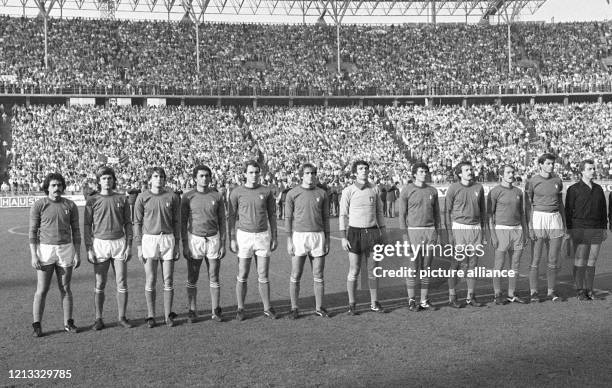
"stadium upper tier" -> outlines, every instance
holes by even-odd
[[[330,25],[202,24],[199,29],[200,72],[196,62],[195,48],[196,36],[193,24],[170,22],[142,22],[111,20],[50,19],[48,25],[48,68],[45,68],[45,52],[43,20],[0,17],[0,93],[124,94],[171,95],[421,95],[528,93],[612,91],[612,75],[605,59],[612,55],[612,23],[516,24],[512,27],[512,71],[508,71],[507,29],[505,25],[487,26],[453,24],[396,26],[345,25],[340,30],[341,74],[336,71],[336,29]]]
[[[15,106],[12,120],[13,134],[9,173],[12,181],[22,186],[38,187],[47,172],[60,171],[75,188],[86,178],[93,178],[97,166],[106,162],[116,168],[120,187],[126,189],[143,181],[148,167],[163,166],[168,174],[168,182],[174,189],[190,187],[191,170],[198,162],[209,165],[218,184],[238,181],[241,176],[243,161],[257,158],[265,168],[263,177],[269,181],[296,181],[299,164],[309,161],[317,164],[322,182],[349,182],[351,162],[364,158],[372,163],[372,180],[408,181],[411,163],[420,160],[427,162],[431,169],[433,182],[439,183],[452,179],[452,168],[461,160],[472,160],[478,180],[496,180],[496,169],[503,163],[512,163],[523,177],[535,172],[537,156],[548,151],[559,156],[556,172],[565,179],[570,179],[583,158],[595,158],[598,177],[612,178],[612,103],[602,104],[537,104],[533,106],[512,106],[433,107],[411,106],[392,108],[261,107],[256,110],[248,108],[241,111],[204,107],[115,107]]]

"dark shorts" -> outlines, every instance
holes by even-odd
[[[576,227],[570,231],[573,243],[576,245],[584,244],[588,244],[593,245],[602,243],[604,239],[604,234],[607,233],[606,229],[599,229],[580,227]]]
[[[383,243],[382,238],[382,233],[378,227],[364,228],[355,228],[349,226],[347,232],[347,239],[350,244],[349,252],[357,254],[363,254],[372,253],[374,245]]]

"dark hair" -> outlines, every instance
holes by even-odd
[[[96,174],[96,180],[99,185],[100,181],[100,178],[104,175],[108,175],[112,176],[113,180],[113,184],[111,188],[112,190],[116,189],[117,181],[114,169],[108,166],[100,166],[97,170],[95,174]]]
[[[212,177],[212,172],[210,168],[208,166],[204,165],[196,165],[198,166],[194,167],[192,174],[192,177],[195,179],[197,176],[198,172],[203,170],[204,171],[208,172],[211,177]]]
[[[584,159],[586,160],[582,160],[579,165],[579,172],[583,172],[585,168],[586,165],[589,164],[595,165],[595,163],[593,159]]]
[[[367,167],[368,169],[370,168],[370,164],[366,161],[361,159],[353,162],[351,169],[351,170],[354,175],[357,171],[357,167],[361,165],[363,165]]]
[[[419,162],[413,165],[411,170],[413,175],[417,175],[416,174],[419,168],[423,168],[428,174],[430,171],[429,167],[426,163],[422,162]]]
[[[249,166],[251,166],[256,167],[259,171],[261,174],[261,167],[257,161],[253,160],[248,160],[246,163],[245,161],[243,173],[246,173]]]
[[[62,186],[62,195],[66,188],[66,182],[63,176],[59,173],[49,173],[45,178],[42,185],[42,189],[47,196],[49,193],[48,189],[51,181],[55,180],[60,182]]]
[[[165,171],[162,167],[153,167],[151,168],[150,168],[147,174],[147,184],[151,179],[153,174],[155,173],[159,174],[161,178],[167,179],[167,177]]]
[[[498,170],[498,175],[502,177],[505,172],[505,168],[508,167],[512,168],[515,172],[516,171],[515,167],[511,164],[502,164]]]
[[[317,167],[310,163],[304,163],[300,168],[298,173],[299,177],[303,177],[304,171],[309,168],[310,170],[316,174],[317,174]]]
[[[556,156],[550,153],[543,153],[538,159],[538,164],[545,164],[543,163],[547,160],[552,160],[553,162],[553,164],[556,160]]]
[[[455,167],[454,171],[456,176],[459,177],[462,171],[462,167],[465,166],[472,166],[472,163],[468,161],[462,161]]]

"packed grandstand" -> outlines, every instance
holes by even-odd
[[[194,59],[195,32],[191,23],[112,20],[64,19],[50,18],[48,25],[48,69],[44,65],[43,19],[0,17],[0,93],[85,93],[94,92],[135,95],[170,95],[424,95],[575,92],[611,91],[612,23],[598,22],[546,24],[514,24],[512,28],[512,71],[508,73],[506,25],[439,24],[435,27],[427,24],[386,26],[346,25],[342,27],[340,54],[342,65],[340,74],[336,70],[336,27],[323,25],[292,25],[207,23],[200,26],[200,73]]]
[[[511,25],[512,67],[508,69],[506,25],[459,24],[370,26],[349,24],[342,27],[341,72],[336,72],[336,28],[321,24],[296,25],[204,23],[199,26],[200,72],[196,68],[193,49],[196,34],[191,23],[67,18],[48,18],[48,68],[44,61],[43,19],[0,16],[0,95],[156,96],[180,95],[201,96],[347,96],[487,95],[571,93],[611,93],[612,85],[612,24],[607,22],[558,23],[519,23]],[[433,183],[446,183],[453,180],[452,168],[462,160],[472,160],[478,181],[494,181],[500,163],[512,163],[525,179],[535,170],[535,157],[545,151],[558,155],[557,173],[565,179],[572,179],[582,158],[595,158],[599,178],[612,178],[612,102],[552,103],[516,103],[437,105],[432,103],[359,106],[228,105],[208,106],[146,106],[9,104],[2,120],[10,123],[12,141],[2,143],[7,172],[3,193],[37,191],[45,174],[56,170],[65,174],[73,191],[79,191],[98,165],[105,163],[118,167],[120,189],[139,187],[147,167],[163,165],[169,174],[169,186],[181,190],[191,186],[190,169],[199,162],[212,167],[216,185],[238,184],[243,161],[257,159],[265,166],[264,180],[271,183],[295,182],[298,166],[307,160],[317,164],[322,183],[344,185],[351,181],[350,163],[358,157],[371,161],[373,181],[407,183],[411,164],[419,160],[429,164]]]

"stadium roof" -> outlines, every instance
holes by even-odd
[[[334,22],[341,21],[345,17],[414,17],[426,17],[443,21],[452,17],[481,18],[496,15],[500,16],[505,20],[511,20],[520,15],[533,15],[547,0],[517,0],[451,1],[413,0],[342,1],[324,0],[313,1],[309,0],[0,0],[0,13],[18,16],[31,14],[43,9],[49,12],[50,17],[70,16],[81,16],[97,18],[156,19],[176,19],[188,13],[202,21],[206,15],[256,15],[263,17],[275,15],[304,17],[309,16],[329,16]]]

